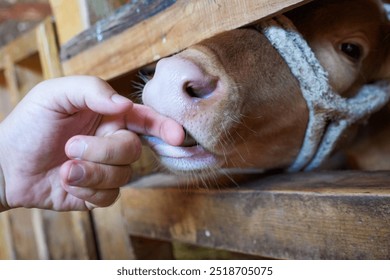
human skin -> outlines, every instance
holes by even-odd
[[[33,88],[0,125],[0,211],[18,207],[50,209],[59,211],[78,210],[88,210],[111,205],[119,196],[119,188],[128,182],[132,175],[131,164],[139,158],[141,153],[141,144],[138,134],[144,134],[156,136],[173,145],[180,145],[184,138],[183,128],[176,122],[157,113],[148,107],[136,104],[118,94],[104,81],[98,78],[89,76],[70,76],[44,81]]]

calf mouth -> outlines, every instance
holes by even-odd
[[[195,139],[187,130],[188,129],[183,128],[185,133],[185,138],[183,142],[180,146],[185,147],[189,147],[196,146],[200,145]]]
[[[160,139],[152,136],[141,136],[146,143],[158,157],[159,161],[167,168],[174,173],[182,173],[215,169],[221,166],[222,162],[217,155],[205,148],[195,140],[188,131],[185,130],[186,136],[181,146],[171,146]]]

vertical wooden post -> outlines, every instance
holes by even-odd
[[[90,26],[89,21],[87,5],[86,0],[50,0],[51,7],[55,18],[59,40],[59,44],[62,45],[68,41],[76,35]]]
[[[11,259],[15,259],[16,256],[15,256],[13,248],[14,247],[13,242],[13,240],[10,225],[10,220],[8,216],[8,212],[3,212],[5,213],[0,213],[0,259],[2,260]]]
[[[52,18],[46,18],[36,29],[37,45],[44,78],[47,79],[62,76],[62,68],[59,57],[56,34],[54,23]]]
[[[7,82],[7,88],[11,98],[11,103],[13,107],[19,102],[20,98],[20,96],[18,88],[18,84],[16,76],[16,71],[14,63],[11,57],[7,52],[4,57],[4,63],[5,71],[4,69],[5,78]]]
[[[130,240],[122,214],[122,203],[120,198],[115,204],[107,208],[95,209],[92,211],[94,220],[94,224],[97,237],[97,242],[99,247],[100,257],[107,260],[122,259],[135,259]]]

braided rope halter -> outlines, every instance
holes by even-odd
[[[306,101],[309,112],[309,119],[303,144],[299,153],[296,159],[288,169],[289,172],[297,172],[301,170],[309,171],[318,168],[330,154],[336,145],[342,134],[350,125],[368,116],[383,107],[390,100],[390,85],[386,80],[363,86],[359,92],[354,97],[348,98],[344,98],[333,91],[329,84],[328,78],[328,74],[319,62],[314,53],[290,20],[284,16],[280,16],[261,23],[255,28],[263,33],[287,64],[299,83],[303,97]]]

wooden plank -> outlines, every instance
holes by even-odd
[[[59,52],[57,44],[57,39],[53,19],[49,17],[45,19],[42,23],[37,26],[36,30],[36,34],[37,46],[39,54],[41,67],[43,72],[43,78],[46,79],[62,76],[62,68],[59,57]]]
[[[141,187],[136,184],[123,190],[121,198],[126,206],[123,212],[128,224],[128,231],[131,235],[179,241],[209,247],[274,258],[289,259],[390,259],[390,172],[346,172],[325,172],[270,176],[245,184],[240,187],[212,190],[201,189],[195,185],[194,189],[184,184],[184,188],[170,187],[168,183],[160,179],[162,187]],[[176,178],[172,178],[171,186],[175,185]]]
[[[33,30],[28,31],[6,45],[6,52],[10,57],[10,58],[13,62],[17,62],[24,59],[37,53],[37,47],[35,29],[31,29]]]
[[[67,214],[71,217],[72,238],[75,245],[74,249],[76,253],[77,259],[98,259],[98,254],[96,246],[96,242],[94,234],[93,229],[92,221],[90,212],[72,212]]]
[[[4,70],[0,69],[0,121],[4,119],[9,113],[12,110],[13,106],[11,101],[11,97],[7,89],[7,87]]]
[[[176,2],[176,0],[147,0],[145,1],[128,3],[122,7],[114,14],[106,19],[101,20],[89,29],[84,31],[72,39],[62,46],[61,59],[64,60],[71,58],[86,49],[110,38],[111,37],[120,33],[124,30],[131,27],[140,22],[166,9]]]
[[[4,70],[5,66],[4,62],[5,56],[6,50],[5,52],[5,47],[1,47],[3,48],[0,48],[0,70]]]
[[[34,231],[36,247],[37,247],[37,251],[38,259],[45,260],[49,259],[49,252],[46,239],[46,234],[44,226],[43,215],[42,215],[44,211],[39,209],[30,209],[30,210],[32,217],[32,226]]]
[[[58,212],[47,210],[42,210],[40,214],[42,220],[41,224],[36,226],[41,228],[44,241],[40,243],[42,247],[46,247],[47,253],[46,258],[59,260],[66,259],[75,259],[79,260],[92,259],[97,259],[97,254],[91,224],[88,212],[78,212],[74,213],[64,212]]]
[[[11,105],[14,107],[19,102],[21,98],[18,87],[18,82],[16,74],[16,68],[10,56],[11,55],[5,54],[4,61],[4,65],[5,69],[4,73],[6,81],[7,87],[7,91],[9,92],[11,101]]]
[[[35,1],[32,3],[18,3],[19,1],[15,1],[7,3],[3,3],[6,1],[2,1],[0,9],[0,22],[2,23],[5,21],[28,22],[35,22],[40,20],[51,13],[50,7],[48,3],[44,3],[44,1]]]
[[[164,241],[156,239],[143,238],[143,237],[130,236],[131,242],[133,248],[134,254],[138,260],[170,260],[174,259],[173,246],[171,242]]]
[[[228,1],[218,0],[214,1],[204,0],[194,1],[178,0],[175,4],[152,18],[146,20],[99,44],[89,48],[76,56],[63,62],[63,67],[65,75],[78,74],[86,74],[99,76],[104,79],[111,79],[155,61],[162,57],[168,56],[215,34],[251,23],[257,20],[308,2],[308,0],[280,0],[276,1],[262,0],[234,0]]]
[[[12,239],[13,248],[15,259],[32,260],[39,259],[39,255],[38,251],[37,242],[33,220],[33,212],[29,209],[18,208],[18,209],[9,210],[8,215],[10,228]]]
[[[135,259],[135,257],[130,240],[129,236],[127,233],[124,221],[122,215],[122,207],[121,200],[119,200],[108,208],[97,208],[92,211],[98,247],[99,247],[100,258],[105,260],[126,259]]]
[[[50,0],[50,4],[56,21],[59,43],[61,45],[62,45],[75,36],[81,32],[89,27],[89,21],[87,11],[87,5],[86,0]]]
[[[15,259],[16,256],[15,256],[13,248],[14,248],[13,240],[10,225],[9,215],[8,212],[3,212],[1,213],[0,214],[0,260],[6,260]]]
[[[31,62],[38,53],[35,30],[30,31],[25,33],[5,46],[2,52],[2,58],[5,74],[7,89],[11,97],[12,106],[15,106],[29,89],[39,80],[41,80],[35,66]],[[22,67],[18,67],[17,63],[21,63]],[[35,69],[27,69],[33,65]],[[22,64],[26,64],[27,68]]]
[[[34,86],[43,80],[43,73],[42,66],[40,62],[40,57],[39,53],[35,53],[19,61],[15,62],[13,61],[14,65],[18,90],[18,94],[20,99],[24,97]]]

